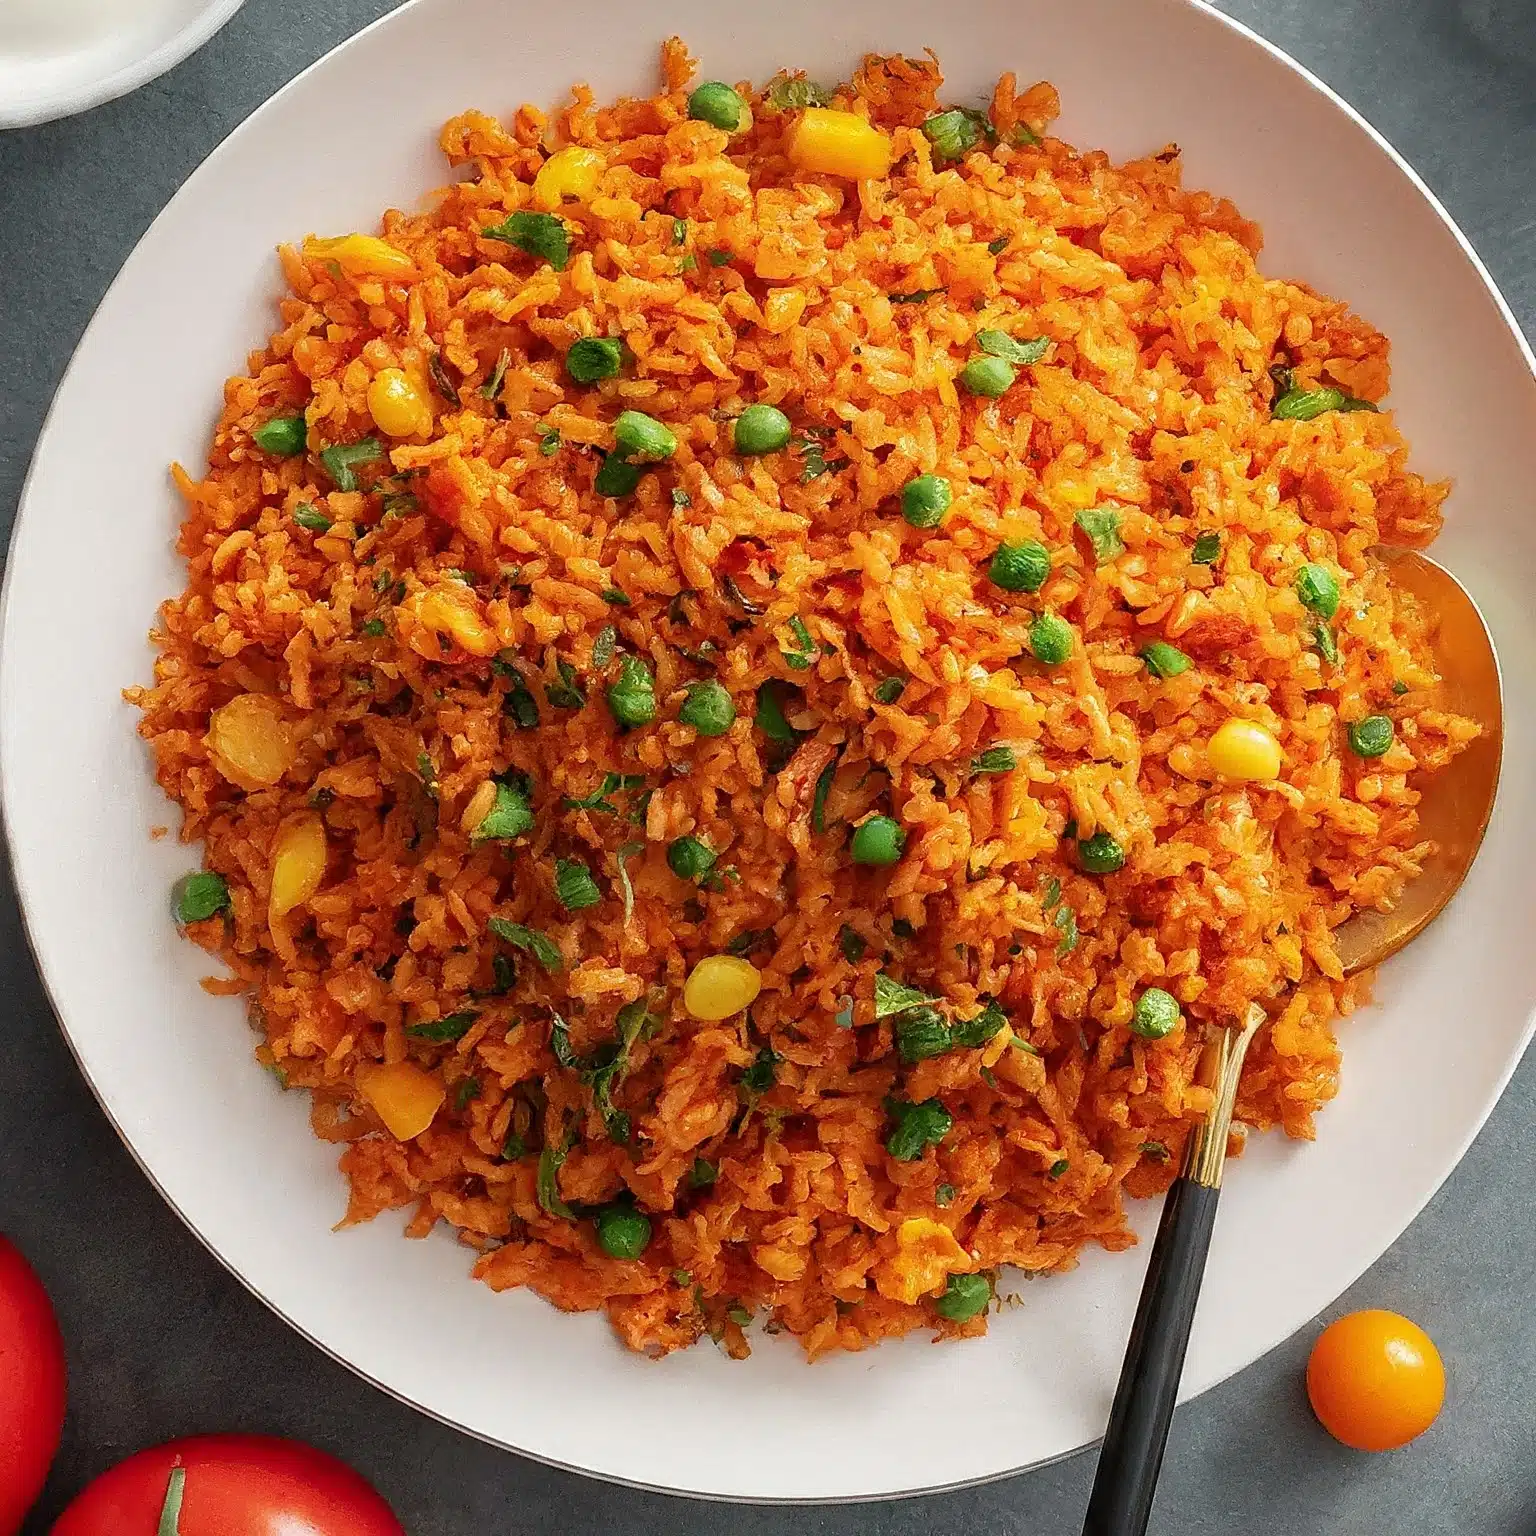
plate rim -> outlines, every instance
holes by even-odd
[[[542,1465],[618,1487],[707,1503],[794,1508],[906,1500],[985,1486],[1050,1466],[1097,1448],[1098,1438],[1072,1449],[974,1477],[897,1490],[809,1497],[706,1492],[646,1481],[566,1461],[507,1442],[488,1431],[471,1428],[407,1395],[326,1344],[264,1293],[223,1254],[170,1195],[119,1124],[88,1067],[55,1000],[54,984],[39,955],[27,885],[15,854],[14,811],[4,772],[10,754],[0,749],[0,825],[27,946],[59,1032],[107,1122],[156,1192],[186,1229],[243,1288],[298,1335],[362,1381],[401,1404],[473,1440]],[[1536,386],[1536,354],[1488,267],[1444,204],[1392,142],[1334,88],[1280,46],[1208,0],[1162,0],[1214,20],[1288,70],[1367,135],[1441,222],[1487,293]],[[43,448],[54,425],[59,400],[134,254],[175,207],[199,186],[212,160],[334,56],[430,0],[405,0],[325,51],[279,87],[211,147],[136,240],[97,303],[59,379],[35,441],[18,501],[9,546],[13,549],[22,530]],[[1503,1095],[1536,1034],[1536,1012],[1532,1012],[1490,1092],[1445,1169],[1418,1201],[1394,1242],[1413,1225],[1463,1160]],[[73,110],[107,101],[162,73],[199,46],[242,7],[244,0],[216,0],[207,16],[220,15],[194,43],[150,73]],[[1269,1336],[1247,1359],[1179,1393],[1182,1404],[1222,1384],[1279,1348],[1296,1330]],[[9,631],[16,562],[8,557],[0,587],[0,638]],[[1385,1249],[1342,1285],[1328,1305],[1384,1257]],[[184,32],[150,58],[182,43]],[[0,715],[0,740],[10,736]]]

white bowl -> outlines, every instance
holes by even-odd
[[[244,0],[0,0],[0,130],[45,122],[77,113],[129,92],[164,73],[201,46],[237,12]]]
[[[1203,1390],[1285,1338],[1352,1282],[1412,1220],[1477,1132],[1529,1037],[1536,985],[1529,933],[1536,860],[1536,667],[1521,665],[1536,641],[1536,524],[1524,502],[1536,478],[1536,390],[1530,356],[1476,258],[1410,170],[1327,89],[1236,24],[1184,0],[843,0],[789,0],[753,7],[702,0],[591,0],[577,29],[568,10],[485,0],[418,0],[350,42],[278,94],[191,177],[133,253],[79,346],[39,444],[10,553],[0,661],[0,780],[18,884],[41,968],[71,1044],[108,1114],[169,1201],[234,1272],[311,1339],[392,1393],[471,1433],[551,1462],[653,1487],[741,1499],[827,1499],[895,1495],[993,1477],[1073,1451],[1101,1434],[1145,1260],[1090,1252],[1072,1275],[1032,1282],[984,1340],[937,1348],[921,1336],[808,1368],[788,1342],[761,1339],[750,1362],[735,1365],[707,1345],[654,1363],[623,1352],[600,1315],[560,1315],[529,1292],[497,1296],[466,1278],[469,1254],[445,1236],[408,1244],[396,1219],[333,1234],[344,1196],[333,1152],[309,1136],[304,1107],[255,1066],[240,1006],[197,989],[209,961],[177,937],[166,911],[168,887],[195,857],[146,830],[170,819],[117,688],[151,674],[145,631],[158,600],[182,586],[166,461],[202,464],[224,377],[271,328],[280,279],[272,247],[307,232],[362,228],[446,178],[433,141],[440,120],[467,105],[501,113],[588,79],[600,97],[652,88],[658,41],[675,30],[702,55],[705,76],[764,78],[782,65],[843,77],[863,50],[940,48],[955,99],[974,99],[1003,67],[1059,84],[1065,137],[1125,157],[1180,142],[1191,184],[1219,189],[1268,227],[1267,266],[1353,300],[1395,339],[1395,404],[1424,471],[1457,478],[1440,555],[1481,600],[1507,663],[1509,764],[1494,825],[1469,883],[1443,919],[1382,975],[1378,1003],[1346,1024],[1343,1088],[1309,1147],[1261,1137],[1231,1172],[1186,1373],[1187,1394]],[[319,146],[344,154],[345,174],[294,175]]]

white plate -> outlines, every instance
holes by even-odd
[[[240,7],[244,0],[0,0],[0,130],[44,122],[78,113],[133,90],[164,73],[205,43]]]
[[[39,445],[10,556],[0,673],[0,770],[17,877],[40,964],[68,1036],[105,1108],[165,1195],[224,1262],[298,1329],[384,1388],[469,1432],[555,1463],[658,1488],[737,1498],[820,1499],[891,1495],[985,1479],[1070,1452],[1100,1435],[1141,1277],[1141,1258],[1090,1253],[1072,1276],[1034,1282],[985,1340],[935,1349],[922,1336],[807,1368],[793,1346],[766,1342],[742,1365],[705,1346],[655,1363],[622,1352],[601,1316],[562,1316],[527,1292],[498,1296],[466,1279],[469,1256],[449,1239],[404,1243],[395,1220],[333,1235],[343,1196],[332,1150],[309,1137],[304,1106],[253,1065],[240,1007],[197,990],[208,962],[167,921],[167,887],[193,860],[145,830],[170,818],[116,690],[151,673],[145,630],[158,599],[182,586],[166,460],[202,463],[225,376],[271,327],[278,241],[361,226],[446,177],[433,145],[439,120],[468,105],[503,113],[588,79],[600,96],[653,88],[657,43],[676,30],[702,54],[707,76],[764,78],[784,64],[839,78],[865,48],[941,51],[955,97],[979,94],[1003,66],[1061,87],[1066,138],[1126,157],[1180,142],[1192,184],[1220,189],[1267,226],[1267,266],[1353,300],[1395,340],[1394,398],[1423,470],[1457,477],[1440,554],[1482,601],[1507,662],[1509,763],[1495,824],[1468,886],[1443,920],[1383,977],[1380,1004],[1347,1024],[1343,1090],[1311,1147],[1262,1138],[1231,1173],[1185,1379],[1192,1395],[1251,1361],[1311,1318],[1383,1252],[1446,1177],[1489,1111],[1527,1040],[1536,986],[1530,950],[1536,828],[1536,717],[1532,585],[1536,569],[1536,382],[1511,320],[1470,250],[1405,166],[1321,85],[1231,22],[1181,0],[852,0],[733,5],[714,0],[599,0],[573,29],[570,10],[483,0],[416,0],[302,75],[229,139],[182,189],[133,253],[79,347]],[[294,175],[324,145],[334,174]]]

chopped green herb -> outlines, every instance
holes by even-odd
[[[1400,680],[1394,680],[1391,686],[1391,690],[1393,694],[1399,696],[1407,694],[1410,690],[1410,686],[1406,681]]]
[[[874,981],[875,1019],[879,1019],[931,1004],[935,1001],[933,997],[915,988],[900,982],[881,971],[876,974]],[[863,955],[863,940],[846,926],[843,930],[845,957],[847,953],[847,935],[860,940],[859,957],[849,957],[852,964]]]
[[[617,338],[588,337],[577,340],[568,350],[565,360],[566,371],[574,382],[583,385],[618,376],[622,363],[622,344]]]
[[[906,687],[906,679],[899,677],[890,677],[881,682],[873,691],[873,697],[881,704],[892,705],[900,699]]]
[[[1044,337],[1034,338],[1026,342],[1021,342],[1007,333],[996,329],[981,329],[976,336],[976,344],[984,353],[1001,358],[1012,364],[1024,366],[1039,363],[1049,349],[1051,338]]]
[[[811,667],[817,654],[814,640],[802,619],[796,616],[790,619],[787,626],[791,632],[798,648],[794,650],[780,650],[786,664],[794,670],[805,670]]]
[[[948,292],[943,286],[900,293],[893,293],[888,296],[891,303],[896,304],[906,304],[921,303],[930,298]]]
[[[1335,666],[1339,660],[1339,652],[1333,629],[1327,622],[1320,619],[1313,624],[1313,642],[1325,662]]]
[[[323,534],[329,531],[333,525],[330,519],[310,504],[301,504],[293,510],[292,519],[299,527],[316,533]]]
[[[644,472],[642,466],[630,463],[616,454],[608,454],[602,459],[593,481],[593,489],[599,495],[615,499],[620,499],[631,495],[637,488]]]
[[[1171,644],[1161,641],[1153,641],[1141,650],[1140,655],[1149,673],[1155,678],[1166,679],[1177,676],[1188,670],[1193,664],[1189,656]]]
[[[955,108],[928,117],[921,125],[924,135],[932,145],[935,159],[942,163],[959,160],[987,135],[991,127],[990,121],[984,114],[965,109]]]
[[[527,1149],[525,1138],[514,1126],[509,1126],[500,1154],[503,1161],[510,1162],[519,1160],[526,1155]]]
[[[938,1099],[930,1099],[919,1103],[906,1103],[894,1100],[888,1101],[887,1106],[895,1124],[885,1143],[888,1154],[897,1161],[916,1161],[928,1146],[939,1144],[952,1128],[952,1116]]]
[[[1070,1168],[1070,1160],[1063,1158],[1053,1163],[1048,1171],[1048,1177],[1055,1180],[1063,1176]]]
[[[592,665],[598,669],[605,668],[612,659],[615,651],[617,636],[617,632],[613,625],[605,625],[595,637],[591,655]]]
[[[353,469],[357,465],[374,461],[384,457],[384,451],[377,439],[369,437],[352,444],[336,444],[323,450],[320,455],[321,462],[337,489],[344,492],[352,492],[358,490],[358,481]]]
[[[231,899],[226,879],[213,871],[196,871],[184,876],[172,887],[173,911],[177,921],[183,925],[204,921],[230,908]]]
[[[557,858],[555,870],[555,890],[557,898],[567,911],[579,911],[601,903],[601,893],[588,867],[584,862]]]
[[[991,1302],[993,1294],[992,1281],[984,1274],[971,1273],[948,1275],[945,1291],[933,1302],[935,1312],[944,1320],[955,1323],[968,1322],[985,1311]]]
[[[811,819],[812,829],[815,834],[820,835],[825,832],[825,808],[835,777],[838,764],[835,758],[823,769],[816,782],[813,797]]]
[[[305,415],[300,413],[292,416],[271,418],[252,432],[252,439],[262,451],[281,457],[294,457],[304,452],[307,444],[307,427]]]
[[[418,774],[429,797],[435,801],[438,797],[439,789],[439,778],[434,764],[427,753],[423,752],[418,755],[417,764]]]
[[[952,1205],[956,1197],[956,1191],[954,1185],[947,1183],[942,1183],[935,1189],[935,1204],[942,1209]]]
[[[490,840],[505,841],[519,837],[533,828],[535,817],[526,792],[520,786],[498,781],[492,806],[473,831],[472,840],[477,842]]]
[[[621,660],[619,677],[605,690],[608,707],[616,723],[623,728],[635,728],[650,724],[656,716],[655,679],[650,667],[638,657],[626,656]]]
[[[692,499],[688,491],[680,487],[674,487],[671,492],[672,505],[677,509],[686,509],[692,507]]]
[[[447,372],[439,351],[433,350],[428,357],[428,372],[434,387],[445,402],[457,408],[462,404],[459,390]]]
[[[950,1030],[954,1046],[962,1048],[978,1048],[988,1043],[1008,1024],[1007,1016],[995,1000],[989,1000],[980,1012],[970,1019],[955,1023]]]
[[[369,638],[376,638],[384,636],[388,630],[384,619],[375,617],[365,622],[359,632],[361,636]]]
[[[690,1187],[694,1189],[705,1189],[713,1186],[718,1179],[718,1170],[715,1164],[699,1156],[695,1160],[687,1176]]]
[[[570,247],[569,231],[563,220],[550,213],[518,212],[512,214],[501,224],[488,227],[480,232],[485,238],[503,241],[547,263],[556,271],[563,271],[568,263]]]
[[[635,901],[634,888],[627,866],[627,860],[637,854],[644,853],[645,843],[631,841],[620,846],[616,851],[616,867],[623,900],[624,919],[627,924],[633,916]]]
[[[679,246],[686,244],[688,229],[687,221],[680,217],[674,217],[672,221],[672,243]]]
[[[666,856],[669,868],[681,879],[696,880],[708,874],[717,862],[718,855],[702,841],[690,835],[684,835],[672,841],[668,846]]]
[[[797,735],[785,717],[779,691],[770,680],[759,686],[754,724],[771,742],[780,745],[792,745],[797,739]]]
[[[497,938],[531,954],[546,971],[553,972],[563,968],[563,957],[557,944],[542,932],[494,915],[487,922],[488,931]]]
[[[1010,242],[1010,236],[1005,235],[996,238],[988,243],[987,248],[990,253],[995,256],[1001,254]]]
[[[1060,935],[1057,948],[1058,956],[1064,956],[1072,952],[1080,940],[1075,911],[1069,904],[1062,904],[1056,911],[1052,921]]]
[[[1272,409],[1273,418],[1281,420],[1310,420],[1329,411],[1378,411],[1374,403],[1349,396],[1336,388],[1326,387],[1310,390],[1291,388],[1274,401]]]
[[[545,695],[551,707],[578,710],[585,706],[586,694],[580,685],[579,674],[573,664],[560,657],[556,662],[558,681],[545,684]]]
[[[551,1216],[567,1220],[574,1220],[574,1211],[560,1198],[558,1186],[558,1174],[568,1155],[573,1140],[568,1139],[560,1145],[546,1144],[539,1158],[536,1181],[537,1200],[540,1206]]]
[[[462,1115],[472,1101],[480,1097],[482,1091],[480,1081],[472,1076],[461,1079],[456,1085],[453,1102],[455,1111]]]
[[[486,380],[480,387],[480,393],[485,398],[494,400],[500,395],[511,358],[510,349],[502,348],[494,365]]]
[[[1124,552],[1125,546],[1120,534],[1122,515],[1117,509],[1106,507],[1081,509],[1075,516],[1076,525],[1089,537],[1097,563],[1102,564],[1114,559]]]
[[[602,600],[612,606],[631,606],[631,599],[623,590],[617,587],[604,588],[600,593]]]
[[[1157,1162],[1167,1162],[1171,1156],[1169,1148],[1163,1142],[1152,1140],[1141,1143],[1139,1149],[1142,1154]]]
[[[405,1033],[414,1038],[436,1043],[452,1042],[461,1038],[478,1018],[478,1014],[470,1009],[447,1015],[439,1019],[407,1026]]]
[[[765,1044],[761,1048],[751,1065],[744,1069],[740,1079],[740,1085],[748,1094],[759,1095],[772,1087],[776,1079],[776,1068],[783,1058],[769,1045]]]
[[[953,1040],[949,1025],[935,1008],[924,1006],[900,1013],[892,1027],[899,1058],[908,1065],[946,1053],[952,1048]]]
[[[734,253],[726,249],[711,249],[707,254],[707,258],[710,264],[715,267],[722,267],[730,263],[734,258]]]
[[[609,772],[604,777],[598,789],[590,796],[583,798],[564,797],[561,803],[564,808],[574,810],[585,810],[617,815],[618,807],[607,798],[618,791],[627,791],[643,787],[645,781],[642,775],[625,775]]]
[[[552,456],[558,452],[562,444],[562,438],[557,428],[547,427],[540,432],[538,449],[541,456],[548,457]]]
[[[731,938],[726,947],[727,953],[738,958],[743,958],[772,937],[772,929],[747,929]]]
[[[846,961],[851,965],[857,965],[863,958],[867,951],[867,941],[851,927],[845,924],[840,931],[839,939],[841,950]],[[915,994],[919,1001],[928,1001],[922,994]],[[887,977],[888,985],[899,986],[899,983],[890,983]],[[877,1000],[879,993],[879,982],[877,978]]]
[[[970,767],[973,774],[982,775],[1006,774],[1017,769],[1017,757],[1013,748],[1005,746],[996,746],[987,749],[972,759]]]
[[[1216,531],[1207,531],[1198,534],[1194,543],[1191,556],[1192,563],[1200,565],[1210,565],[1215,563],[1220,556],[1222,545],[1222,535]]]

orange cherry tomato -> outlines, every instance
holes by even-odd
[[[1444,1401],[1445,1375],[1441,1357],[1429,1336],[1409,1319],[1385,1310],[1365,1310],[1344,1316],[1327,1327],[1312,1348],[1306,1375],[1309,1399],[1320,1423],[1339,1441],[1356,1450],[1381,1451],[1402,1447],[1425,1431],[1437,1417]]]

